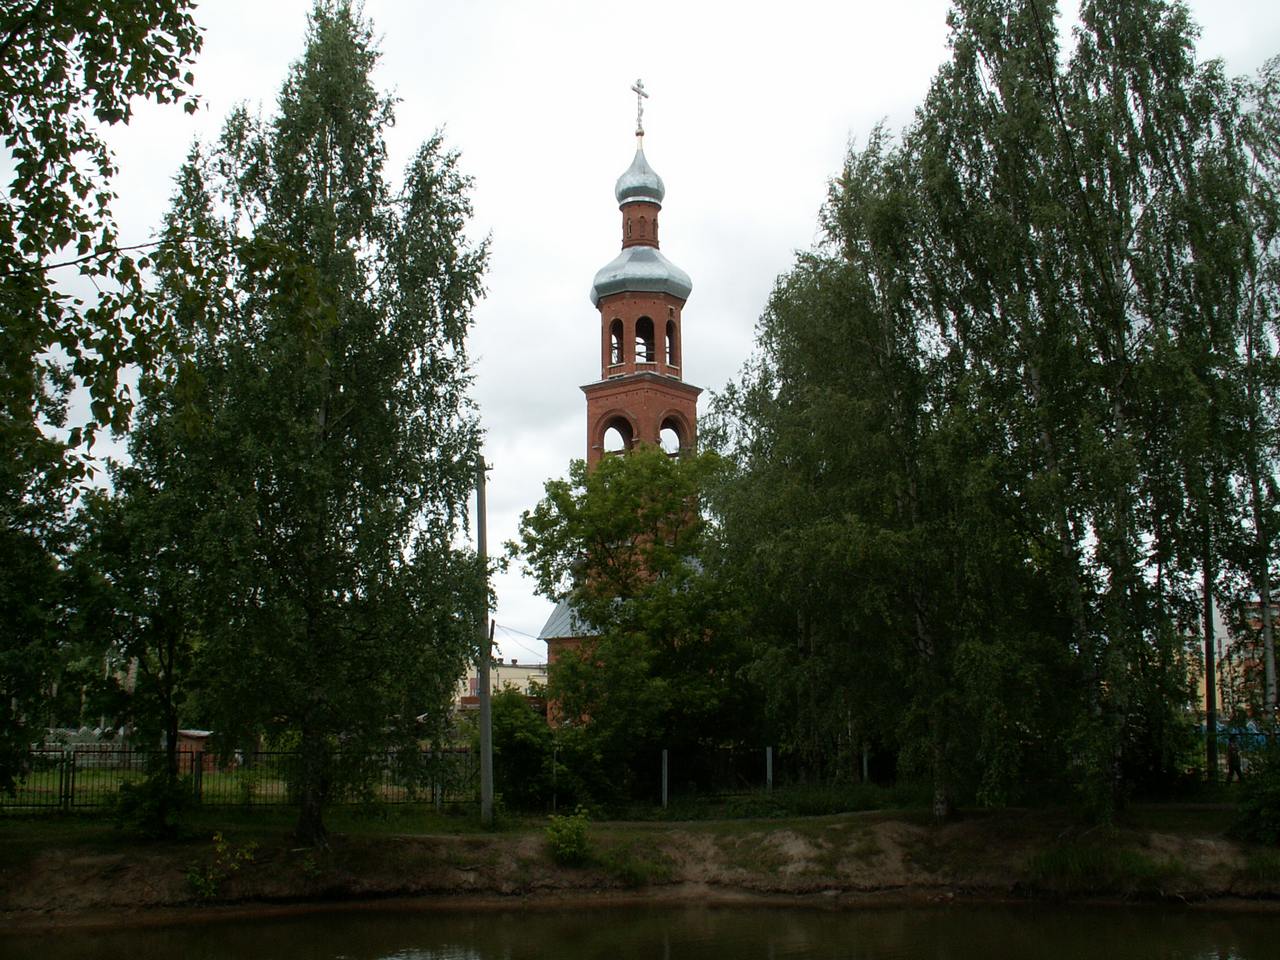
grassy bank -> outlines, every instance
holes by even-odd
[[[1189,901],[1226,898],[1280,899],[1280,851],[1236,842],[1226,835],[1232,811],[1223,805],[1134,806],[1119,826],[1085,829],[1064,810],[971,811],[940,827],[917,809],[723,819],[583,821],[577,854],[565,858],[549,840],[546,817],[503,817],[497,830],[481,831],[474,816],[440,814],[430,808],[400,807],[335,810],[330,820],[332,844],[325,852],[298,847],[290,838],[290,811],[202,811],[194,815],[186,837],[167,842],[140,842],[102,817],[0,818],[0,912],[11,920],[102,911],[137,911],[221,903],[277,903],[391,897],[565,898],[621,893],[702,898],[719,895],[816,896],[829,903],[887,894],[908,898],[1096,898]]]

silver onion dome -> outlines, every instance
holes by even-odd
[[[642,143],[638,141],[636,153],[631,165],[618,179],[615,188],[615,196],[620,206],[631,201],[646,201],[661,204],[665,194],[665,188],[662,179],[648,164],[644,155]]]
[[[657,248],[638,245],[623,249],[617,257],[596,273],[591,290],[591,301],[597,307],[601,298],[620,292],[663,292],[687,301],[692,289],[691,280],[687,273],[669,261]],[[659,195],[661,195],[661,181],[659,180]]]

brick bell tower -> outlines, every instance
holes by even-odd
[[[607,453],[625,451],[640,443],[661,445],[671,453],[693,448],[696,441],[696,400],[702,389],[683,382],[681,375],[683,357],[681,338],[682,311],[692,288],[690,277],[659,251],[659,215],[665,193],[663,181],[647,163],[643,150],[642,99],[648,96],[639,80],[632,89],[637,95],[636,156],[616,183],[615,194],[621,213],[621,253],[596,274],[589,296],[600,312],[601,380],[582,387],[587,403],[587,463],[592,467]]]

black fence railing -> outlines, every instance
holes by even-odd
[[[440,750],[402,751],[368,754],[340,753],[333,756],[334,782],[345,786],[332,788],[327,801],[340,804],[365,802],[454,804],[474,802],[478,794],[478,766],[469,748],[452,748]],[[15,794],[0,793],[0,809],[89,809],[113,806],[123,784],[139,782],[164,761],[164,752],[84,745],[69,748],[39,748],[30,750],[30,771],[18,780]],[[286,805],[297,803],[298,755],[291,752],[261,752],[240,754],[225,763],[211,752],[178,751],[179,772],[190,785],[195,802],[211,807]]]

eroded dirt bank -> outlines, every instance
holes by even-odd
[[[213,915],[245,910],[305,909],[307,904],[395,900],[400,906],[559,905],[590,900],[728,901],[757,899],[848,905],[892,901],[1057,897],[1233,902],[1280,907],[1276,853],[1236,844],[1217,831],[1185,827],[1083,831],[1039,811],[965,817],[939,828],[916,818],[877,814],[858,814],[784,821],[733,821],[679,824],[593,824],[593,860],[581,867],[555,865],[540,828],[483,835],[336,836],[325,853],[295,847],[284,837],[250,843],[228,834],[220,849],[210,840],[133,846],[76,843],[24,844],[12,831],[0,840],[0,926],[157,922],[192,910]]]

